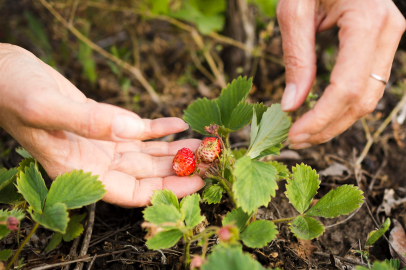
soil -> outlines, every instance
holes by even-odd
[[[32,36],[24,12],[30,12],[41,22],[52,46],[51,54],[55,60],[57,69],[90,98],[130,109],[144,118],[153,118],[174,116],[182,117],[183,111],[192,101],[200,97],[216,98],[221,88],[209,80],[196,66],[192,56],[195,51],[205,70],[210,70],[201,53],[191,38],[190,34],[162,20],[147,20],[141,16],[128,13],[117,13],[88,8],[80,3],[75,20],[86,20],[92,23],[90,39],[107,49],[114,44],[118,47],[132,48],[130,35],[124,26],[131,26],[138,40],[139,48],[140,68],[162,98],[165,106],[157,107],[142,86],[132,77],[129,94],[123,93],[120,84],[120,77],[112,73],[107,60],[94,53],[98,76],[96,83],[92,85],[83,75],[81,66],[77,59],[78,43],[75,37],[62,27],[40,3],[23,0],[0,0],[0,41],[19,45],[39,56],[44,56],[44,52]],[[342,264],[354,265],[354,261],[362,263],[356,251],[363,247],[368,233],[376,228],[372,216],[381,224],[386,217],[383,213],[377,214],[377,209],[382,202],[385,190],[394,189],[399,197],[406,197],[406,177],[404,166],[406,160],[405,143],[406,125],[389,124],[372,146],[362,164],[362,174],[358,182],[354,172],[355,157],[359,156],[367,141],[362,123],[358,121],[348,130],[327,143],[307,149],[295,151],[284,148],[278,160],[291,167],[302,162],[311,166],[319,172],[336,163],[346,166],[347,171],[320,176],[321,187],[316,198],[325,194],[331,189],[343,184],[358,185],[366,194],[371,213],[365,203],[355,215],[320,220],[327,228],[322,236],[312,241],[299,241],[289,232],[287,223],[278,224],[279,232],[278,238],[263,249],[243,248],[266,267],[286,269],[347,269],[335,266],[334,259],[341,260]],[[141,228],[143,209],[126,209],[98,201],[96,208],[96,218],[88,254],[92,257],[96,254],[102,255],[93,262],[93,269],[182,269],[183,244],[181,240],[175,247],[160,252],[148,250],[145,245],[145,233]],[[254,72],[254,86],[249,97],[251,102],[263,102],[267,105],[280,101],[284,86],[284,68],[278,64],[260,57]],[[40,227],[22,253],[27,269],[47,264],[55,264],[80,258],[73,249],[74,242],[64,242],[48,254],[43,251],[53,233],[49,231]],[[374,132],[397,104],[402,96],[399,87],[406,75],[406,46],[401,45],[396,55],[389,84],[375,111],[366,117],[370,132]],[[318,36],[318,74],[312,91],[320,96],[328,81],[338,44],[336,37],[337,29],[333,29]],[[226,44],[221,44],[223,50],[217,51],[219,42],[207,37],[206,42],[224,65],[224,72],[228,82],[236,76],[236,66],[249,67],[241,73],[250,76],[252,64],[245,64],[244,51]],[[277,194],[268,207],[260,208],[258,218],[271,219],[293,216],[295,212],[284,194],[285,182],[280,182]],[[258,11],[251,7],[263,24],[257,28],[257,36],[266,31],[266,25],[273,26],[270,37],[261,41],[263,51],[282,60],[281,39],[276,20],[262,18]],[[18,143],[4,131],[0,129],[0,167],[10,168],[18,165],[21,159],[15,151]],[[211,225],[220,225],[221,219],[230,208],[228,200],[224,198],[217,206],[201,205],[203,213]],[[370,251],[373,257],[380,260],[391,258],[387,241],[381,238]],[[241,22],[233,20],[228,13],[226,28],[223,33],[243,40],[244,36],[235,29]],[[246,129],[232,135],[230,142],[237,147],[246,144],[249,138]],[[398,220],[405,226],[406,217],[405,204],[392,210],[390,217]],[[189,130],[163,139],[167,141],[189,138],[203,138]],[[18,249],[14,234],[0,241],[0,250],[5,248]],[[21,237],[25,237],[33,224],[26,218],[22,223]],[[294,121],[310,108],[304,105],[291,115]],[[62,44],[68,45],[68,58],[60,56]],[[64,16],[68,16],[70,7],[57,8]],[[201,247],[191,245],[191,254],[199,254]],[[232,51],[237,51],[234,59],[229,59]],[[375,177],[373,188],[368,188]],[[123,1],[112,1],[116,4],[123,4]],[[85,265],[86,270],[91,262],[87,261]],[[84,213],[87,209],[75,210]],[[8,207],[0,204],[0,209]]]

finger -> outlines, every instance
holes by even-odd
[[[371,23],[372,18],[365,19],[362,25],[358,21],[362,15],[350,12],[342,15],[338,21],[340,29],[339,34],[340,44],[340,48],[336,64],[331,75],[330,84],[326,89],[322,97],[316,104],[313,109],[308,112],[291,127],[289,134],[289,141],[294,144],[306,141],[313,135],[321,132],[331,124],[337,122],[352,105],[360,100],[364,95],[369,78],[371,65],[374,59],[372,56],[375,54],[381,28],[377,26],[369,31],[360,26]]]
[[[121,172],[115,171],[109,171],[103,180],[107,193],[104,197],[103,200],[107,202],[125,207],[142,207],[148,205],[154,190],[161,189],[168,189],[173,191],[179,199],[180,198],[198,191],[204,186],[204,182],[199,176],[187,177],[170,176],[165,178],[154,178],[139,180],[137,180],[133,177]]]
[[[166,118],[161,118],[152,120],[148,119],[143,119],[144,124],[145,128],[144,131],[139,139],[141,140],[145,140],[157,138],[184,131],[190,127],[182,119],[174,117],[168,117]]]
[[[175,174],[172,167],[173,156],[155,157],[146,154],[133,152],[126,152],[116,155],[109,169],[123,172],[139,179],[147,178],[164,177],[172,175],[176,175]]]
[[[121,142],[117,144],[116,151],[117,153],[130,152],[134,152],[148,154],[154,156],[175,156],[178,150],[185,147],[190,149],[190,150],[195,153],[200,144],[202,140],[194,139],[188,139],[186,140],[182,140],[171,142],[161,142],[157,141],[143,142],[139,141],[131,142]]]
[[[24,109],[20,114],[22,121],[33,127],[51,130],[63,130],[68,131],[89,139],[108,140],[116,141],[131,140],[142,138],[144,133],[145,127],[144,121],[137,115],[124,109],[110,105],[93,102],[80,103],[76,102],[49,88],[54,86],[47,84],[43,86],[47,91],[43,91],[41,95],[30,96],[30,100],[25,103]]]
[[[281,103],[281,106],[284,111],[291,111],[296,109],[303,103],[309,92],[315,77],[316,71],[315,37],[316,29],[316,1],[308,1],[284,0],[278,2],[277,15],[282,37],[282,41],[286,74],[286,86]]]
[[[370,77],[368,75],[366,90],[361,99],[355,101],[355,103],[349,106],[348,110],[341,116],[326,126],[325,129],[310,136],[298,136],[298,140],[293,140],[291,147],[295,149],[309,147],[310,145],[325,142],[343,132],[347,129],[360,118],[370,113],[375,109],[378,102],[381,98],[385,89],[385,85],[380,81]],[[371,68],[369,68],[369,73],[373,73],[378,74],[386,80],[388,80],[391,67],[395,53],[401,37],[405,29],[405,22],[404,18],[395,7],[391,1],[388,7],[390,14],[383,30],[381,31],[374,56],[374,60]]]

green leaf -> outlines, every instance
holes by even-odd
[[[340,215],[346,215],[360,207],[363,202],[364,198],[362,194],[363,192],[356,187],[352,185],[343,185],[333,190],[331,190],[324,196],[312,207],[309,210],[306,214],[308,216],[319,216],[327,218],[331,218],[336,217]]]
[[[233,190],[237,201],[237,206],[242,208],[244,211],[249,213],[254,211],[259,207],[263,205],[266,206],[271,199],[271,196],[275,196],[275,191],[278,187],[276,183],[276,169],[271,165],[253,160],[247,156],[240,159],[236,162],[234,173],[236,177],[236,180],[233,186]]]
[[[266,162],[276,168],[279,180],[286,179],[289,175],[290,173],[286,165],[282,163],[275,161]]]
[[[25,216],[24,211],[21,209],[17,209],[17,208],[10,211],[8,210],[1,210],[0,208],[0,221],[4,221],[7,220],[8,217],[14,217],[19,221],[26,217]]]
[[[155,190],[154,193],[151,198],[151,203],[153,206],[164,205],[171,205],[175,206],[178,210],[180,210],[179,205],[179,203],[176,195],[170,190],[165,189],[163,190]]]
[[[40,54],[39,58],[46,63],[55,68],[55,61],[52,56],[52,48],[50,42],[48,38],[49,35],[46,30],[41,20],[36,16],[27,10],[25,13],[24,11],[24,16],[27,22],[28,28],[25,33],[26,36],[35,47]]]
[[[247,155],[251,156],[251,158],[255,158],[260,155],[261,152],[273,146],[277,145],[287,138],[288,132],[291,125],[291,121],[286,112],[283,112],[281,109],[280,104],[272,104],[263,115],[260,123],[258,127],[254,124],[251,127],[251,143]],[[257,132],[254,130],[258,128]]]
[[[240,238],[246,246],[253,248],[262,248],[268,243],[275,239],[278,232],[274,223],[266,220],[256,220],[247,226],[240,236]]]
[[[149,249],[153,249],[153,250],[169,248],[175,245],[183,235],[182,232],[177,229],[173,229],[173,230],[164,231],[157,234],[152,238],[147,240],[146,245],[147,245]]]
[[[183,198],[180,204],[181,213],[182,215],[182,219],[184,219],[187,226],[191,227],[195,227],[205,219],[205,217],[200,215],[200,205],[199,207],[200,195],[198,194],[193,194],[187,196]]]
[[[388,217],[378,230],[375,230],[369,233],[365,246],[372,246],[381,236],[385,234],[385,233],[389,228],[391,223],[389,218]]]
[[[384,263],[388,266],[394,268],[396,270],[400,269],[400,263],[399,259],[389,259],[391,260],[385,259]],[[403,270],[405,270],[406,267],[402,269]]]
[[[369,268],[361,266],[356,266],[356,269],[359,270],[397,270],[399,269],[392,267],[394,266],[389,265],[384,262],[375,261],[372,268]]]
[[[55,232],[53,236],[51,238],[49,242],[44,251],[47,252],[51,251],[52,250],[61,243],[63,236],[61,233],[57,232]]]
[[[251,216],[243,211],[241,208],[236,208],[238,209],[233,209],[232,211],[227,213],[227,215],[223,218],[222,225],[224,226],[229,224],[233,224],[238,227],[239,231],[242,232],[245,228],[247,223]]]
[[[294,206],[299,213],[303,214],[308,208],[313,198],[317,193],[319,187],[320,181],[318,180],[318,176],[315,170],[314,170],[309,166],[307,166],[302,163],[302,164],[292,168],[293,174],[293,179],[287,179],[286,190],[285,194],[289,199],[290,203]]]
[[[262,103],[256,103],[255,105],[254,103],[254,108],[257,119],[256,125],[257,123],[257,125],[261,122],[263,114],[267,111],[268,107],[266,106]]]
[[[233,151],[232,149],[232,153],[234,156],[235,160],[237,160],[243,157],[244,157],[244,156],[247,151],[247,149],[234,149]]]
[[[203,191],[203,196],[202,201],[207,203],[210,204],[215,204],[220,203],[222,196],[223,191],[223,187],[219,185],[213,185]]]
[[[204,99],[199,99],[195,101],[185,110],[183,119],[190,125],[192,129],[202,134],[208,134],[204,130],[204,126],[209,126],[214,123],[220,126],[222,125],[221,118],[220,110],[218,106],[216,101],[203,98]]]
[[[212,16],[205,16],[199,17],[199,19],[195,21],[198,30],[203,34],[209,34],[212,32],[218,32],[222,30],[224,26],[225,20],[224,16],[220,15],[214,15]]]
[[[17,174],[18,170],[17,168],[13,168],[9,170],[3,168],[1,169],[0,170],[0,203],[9,204],[13,204],[23,199],[22,194],[18,193],[17,189],[15,185],[16,181],[16,179],[15,175]]]
[[[226,127],[233,131],[236,131],[249,124],[251,121],[253,114],[253,106],[249,104],[246,102],[240,102],[234,110],[232,111],[230,120],[228,124]]]
[[[246,77],[240,77],[234,80],[233,80],[231,84],[228,84],[226,88],[222,90],[220,95],[216,101],[220,109],[221,115],[221,119],[224,126],[228,128],[231,120],[235,121],[238,119],[232,119],[232,113],[240,103],[244,102],[252,86],[252,79],[248,79],[248,81]],[[252,113],[252,107],[251,109],[251,115]],[[244,106],[243,104],[239,106]],[[242,108],[239,109],[242,110]]]
[[[159,205],[157,206],[152,206],[148,207],[143,211],[144,217],[145,220],[154,224],[158,225],[166,223],[177,223],[177,222],[182,220],[182,218],[181,214],[177,208],[175,206],[171,205]]]
[[[297,216],[293,221],[292,223],[289,223],[291,231],[293,232],[295,236],[301,239],[308,240],[310,240],[319,236],[324,232],[324,226],[319,222],[315,219],[307,216]]]
[[[0,240],[1,240],[7,236],[11,231],[7,228],[8,227],[4,225],[0,225]]]
[[[262,270],[266,269],[257,261],[252,258],[249,254],[243,253],[240,248],[229,248],[219,247],[213,252],[208,256],[207,262],[202,265],[201,269],[204,270]]]
[[[149,1],[152,5],[150,10],[152,14],[164,14],[164,15],[168,14],[169,10],[169,0],[149,0]]]
[[[45,183],[39,171],[35,168],[35,164],[31,163],[30,166],[25,168],[25,173],[21,171],[17,180],[17,187],[19,191],[34,210],[36,213],[41,213],[44,206],[45,198],[47,197],[48,191],[45,185]]]
[[[81,235],[84,230],[83,226],[80,222],[86,217],[86,213],[83,213],[85,214],[71,216],[67,227],[66,232],[63,236],[63,240],[66,242],[68,242],[76,238]]]
[[[46,205],[42,214],[36,213],[35,211],[32,215],[32,218],[41,225],[48,229],[65,234],[67,226],[69,221],[67,209],[66,205],[59,202],[52,205],[53,206]]]
[[[15,149],[16,152],[24,158],[26,159],[27,158],[33,158],[29,152],[25,149],[23,147],[19,147]]]
[[[78,59],[82,66],[82,73],[89,81],[93,86],[96,83],[97,79],[96,65],[95,61],[93,57],[93,49],[87,44],[79,40],[79,44]],[[82,19],[81,30],[82,34],[87,37],[88,37],[90,30],[90,25],[87,21],[83,20]]]
[[[253,0],[254,3],[258,6],[260,11],[266,15],[272,18],[275,17],[276,13],[276,8],[278,1],[279,0]]]
[[[22,160],[19,164],[18,171],[20,172],[24,172],[26,167],[30,167],[31,164],[35,164],[35,162],[36,162],[34,158],[26,158]]]
[[[13,179],[11,178],[17,174],[18,170],[17,168],[13,168],[9,170],[3,168],[1,169],[0,170],[0,191],[13,182]],[[0,199],[1,201],[1,197],[0,195]]]
[[[47,198],[46,205],[51,206],[60,202],[66,204],[68,210],[69,209],[81,208],[81,207],[95,202],[103,198],[106,191],[101,181],[98,181],[98,176],[91,176],[91,173],[83,173],[83,171],[72,170],[71,172],[58,176],[52,184]]]
[[[189,0],[189,3],[196,8],[203,14],[207,16],[214,15],[215,15],[226,10],[226,0]]]
[[[13,253],[11,249],[4,249],[0,251],[0,261],[6,261],[11,257],[12,253]]]
[[[19,221],[21,221],[25,216],[23,210],[19,209],[16,208],[11,211],[7,210],[1,210],[0,208],[0,222],[5,222],[10,216],[14,217]],[[0,240],[7,236],[7,235],[11,232],[6,225],[0,225]]]
[[[259,129],[259,125],[257,119],[257,113],[255,109],[254,108],[252,121],[251,123],[251,127],[250,136],[251,144],[253,143],[254,139],[255,138],[257,137]],[[248,153],[248,150],[247,151]]]
[[[255,159],[259,159],[263,157],[271,155],[278,156],[280,155],[280,150],[283,146],[282,144],[278,144],[278,145],[273,146],[261,152]]]

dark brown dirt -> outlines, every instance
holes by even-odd
[[[109,103],[131,109],[144,118],[152,118],[172,116],[182,117],[183,111],[194,99],[204,96],[215,98],[221,89],[205,77],[195,66],[190,51],[198,51],[189,34],[162,21],[146,21],[140,16],[109,12],[97,14],[94,9],[79,8],[77,16],[92,22],[90,38],[100,44],[122,32],[123,24],[131,26],[136,32],[140,47],[141,69],[165,102],[164,108],[157,108],[140,84],[133,78],[129,98],[121,90],[119,79],[111,71],[106,60],[99,55],[95,55],[99,80],[92,86],[82,75],[81,67],[76,58],[78,41],[58,24],[40,4],[24,0],[0,0],[0,42],[9,42],[23,47],[40,56],[41,51],[26,34],[29,28],[22,12],[28,11],[40,18],[50,39],[58,70],[87,95],[97,101]],[[97,205],[95,226],[88,254],[110,254],[95,260],[93,269],[182,269],[183,244],[181,240],[175,247],[160,252],[148,250],[144,244],[144,233],[140,226],[142,222],[142,209],[125,209],[99,201]],[[335,269],[328,256],[332,254],[341,257],[358,258],[354,251],[364,245],[367,235],[375,226],[365,204],[352,218],[341,224],[327,229],[321,237],[309,242],[298,241],[289,231],[286,223],[279,224],[279,238],[263,249],[244,249],[265,266],[287,269]],[[400,146],[396,140],[397,133],[400,142],[406,143],[405,136],[406,127],[405,123],[396,131],[390,124],[372,147],[362,164],[364,172],[359,185],[365,192],[382,165],[386,162],[367,198],[374,217],[378,207],[381,203],[385,189],[393,188],[400,197],[406,197],[405,148]],[[322,184],[318,196],[324,195],[331,189],[343,184],[357,185],[353,167],[354,157],[359,155],[367,142],[362,125],[358,122],[347,131],[325,144],[298,151],[285,150],[281,160],[290,168],[298,163],[306,163],[321,172],[335,162],[346,166],[350,171],[342,175],[321,177]],[[268,105],[280,101],[284,85],[284,68],[267,60],[261,59],[254,77],[254,87],[249,97],[252,102],[264,102]],[[74,242],[64,243],[46,255],[43,251],[52,233],[40,228],[22,254],[30,268],[44,263],[52,264],[76,258],[68,255]],[[337,48],[337,41],[334,35],[338,29],[334,29],[318,37],[318,76],[313,90],[320,95],[328,82],[329,71],[324,54],[327,47]],[[295,212],[283,193],[285,183],[280,181],[278,194],[267,208],[259,209],[259,218],[271,219],[294,216]],[[377,108],[367,119],[371,133],[379,126],[400,100],[399,94],[390,86]],[[19,144],[0,128],[0,166],[9,168],[17,165],[21,158],[13,151]],[[396,56],[390,84],[396,87],[406,76],[406,47],[401,46]],[[220,225],[222,216],[230,210],[227,199],[223,199],[222,203],[214,207],[202,205],[202,210],[210,224]],[[224,50],[220,55],[225,63],[226,74],[230,80],[235,74],[235,66],[228,60],[231,52],[236,51],[239,58],[233,61],[240,64],[244,63],[242,51],[224,44]],[[263,44],[267,52],[281,58],[281,39],[276,25],[274,35]],[[369,252],[378,259],[390,258],[387,241],[381,239]],[[248,134],[244,130],[232,135],[231,144],[243,144],[248,141]],[[6,248],[17,249],[15,234],[0,242],[0,249]],[[405,224],[406,213],[404,205],[392,211],[392,216]],[[167,139],[202,138],[190,130]],[[343,222],[348,216],[321,220],[324,225],[328,226]],[[69,44],[69,58],[63,60],[59,55],[63,42]],[[131,41],[128,35],[124,38],[113,43],[120,47],[131,47]],[[33,224],[27,219],[22,222],[21,237],[25,236]],[[291,115],[295,120],[307,110],[308,106],[304,106]],[[240,33],[234,33],[235,29],[224,30],[238,40]],[[192,245],[191,253],[199,253],[202,248]],[[229,20],[227,26],[240,23]],[[207,39],[214,48],[217,42]],[[199,54],[205,68],[210,69]],[[377,221],[381,222],[385,217],[381,214]],[[58,9],[66,16],[68,10]]]

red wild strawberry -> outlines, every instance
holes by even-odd
[[[214,161],[219,155],[221,151],[221,144],[219,139],[215,137],[206,137],[202,142],[199,147],[197,151],[197,153],[198,159],[206,163],[210,163]]]
[[[173,169],[178,176],[187,176],[193,173],[195,169],[196,165],[193,153],[190,149],[186,148],[181,148],[177,153],[173,160],[172,165]]]

